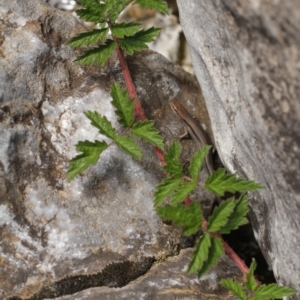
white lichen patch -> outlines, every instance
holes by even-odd
[[[98,89],[96,89],[82,97],[78,96],[69,97],[62,102],[53,104],[48,101],[43,102],[42,110],[45,120],[44,124],[51,135],[51,141],[53,145],[59,153],[65,155],[70,159],[76,155],[75,146],[76,143],[81,140],[85,140],[94,141],[95,139],[109,141],[106,137],[100,135],[99,130],[91,125],[91,121],[85,116],[84,112],[91,111],[96,111],[100,113],[98,114],[105,115],[116,127],[117,123],[113,108],[110,102],[111,100],[110,96],[105,91]]]
[[[154,187],[157,182],[156,178],[138,163],[120,150],[116,146],[112,146],[103,152],[96,166],[90,168],[82,176],[78,176],[69,183],[60,178],[60,191],[53,187],[44,178],[40,178],[26,186],[24,200],[24,215],[29,227],[18,225],[12,214],[6,214],[6,219],[1,219],[11,234],[17,237],[14,243],[15,252],[10,258],[15,266],[25,268],[29,263],[29,259],[35,262],[39,274],[50,274],[55,277],[57,267],[62,266],[69,267],[73,260],[81,260],[98,251],[111,252],[123,255],[141,254],[145,256],[154,254],[157,241],[156,235],[160,228],[160,222],[153,208],[153,199]],[[66,156],[68,160],[78,154],[75,149],[75,145],[78,141],[87,140],[93,141],[96,139],[109,141],[106,137],[100,135],[99,131],[90,124],[90,120],[84,115],[85,110],[97,111],[108,118],[117,129],[119,128],[109,94],[99,89],[97,89],[81,97],[70,97],[58,103],[44,102],[42,106],[42,112],[44,116],[44,127],[48,132],[52,145],[60,155]],[[31,226],[37,232],[37,236],[31,236],[30,231]],[[6,141],[3,145],[3,154],[8,146]],[[68,163],[61,167],[67,172]],[[2,210],[7,210],[3,205]]]

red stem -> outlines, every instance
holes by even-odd
[[[138,98],[136,90],[134,86],[124,54],[122,50],[119,45],[117,38],[113,37],[117,45],[117,52],[123,74],[128,92],[131,99],[135,99],[134,114],[139,120],[143,121],[147,120],[146,116],[143,110],[140,102]],[[236,253],[233,250],[222,238],[220,234],[216,234],[217,237],[221,239],[224,249],[226,253],[235,263],[241,271],[244,274],[248,273],[249,269]],[[165,165],[165,163],[162,150],[156,147],[154,147],[157,156],[162,164]],[[203,217],[202,222],[202,228],[206,229],[207,225],[207,222]],[[186,205],[190,205],[192,202],[188,196],[184,201]]]
[[[147,118],[143,110],[135,88],[129,70],[124,54],[122,50],[119,45],[117,38],[113,37],[117,45],[117,52],[120,63],[121,68],[123,73],[127,89],[129,93],[130,98],[135,100],[134,112],[134,116],[138,118],[139,120],[143,121],[147,120]],[[165,162],[164,160],[164,156],[162,150],[157,147],[154,147],[154,150],[158,158],[163,166],[167,164]]]

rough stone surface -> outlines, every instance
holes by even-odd
[[[71,15],[51,7],[43,1],[33,0],[0,0],[0,237],[0,299],[42,299],[60,297],[96,287],[121,287],[148,272],[155,262],[157,267],[168,257],[178,255],[183,248],[192,247],[194,240],[181,238],[179,229],[163,223],[156,215],[153,208],[153,188],[164,175],[152,148],[143,144],[144,159],[140,162],[133,160],[113,146],[103,153],[98,163],[69,183],[65,182],[68,160],[76,155],[75,144],[83,139],[94,140],[103,138],[82,113],[88,110],[96,110],[110,119],[114,126],[118,127],[111,103],[109,89],[114,80],[123,81],[120,67],[113,56],[103,68],[95,66],[87,69],[72,62],[78,53],[66,45],[67,39],[83,30],[83,26]],[[156,119],[156,125],[168,141],[181,133],[182,125],[171,110],[168,101],[175,99],[186,103],[190,110],[208,126],[208,116],[196,79],[154,52],[144,52],[127,59],[147,117]],[[205,293],[208,281],[199,281],[193,276],[182,281],[182,289],[194,289],[194,295]],[[206,213],[211,209],[212,197],[209,193],[196,192],[193,196],[201,200]],[[228,263],[225,259],[220,266],[231,274],[239,274],[235,268],[228,270]],[[172,275],[173,263],[165,261],[163,267]],[[211,283],[217,293],[225,292],[217,286],[214,279]],[[164,288],[163,284],[154,288],[154,293],[161,293]],[[170,277],[166,285],[170,289],[176,286]],[[185,156],[191,148],[189,141],[185,141]]]
[[[299,216],[300,208],[300,104],[299,100],[300,56],[300,1],[273,1],[269,0],[245,1],[240,0],[190,1],[186,6],[186,1],[178,0],[181,24],[189,44],[196,75],[201,86],[211,121],[216,145],[222,161],[229,171],[261,183],[265,188],[251,197],[251,220],[260,246],[279,283],[293,287],[300,292],[299,284],[300,264],[300,220]]]
[[[227,277],[231,277],[235,278],[237,274],[231,267],[231,263],[227,257],[223,257],[218,266],[199,279],[192,276],[186,276],[187,266],[192,251],[190,249],[181,251],[179,256],[169,258],[165,261],[154,265],[148,273],[122,288],[99,287],[83,291],[73,295],[69,295],[61,297],[56,300],[70,300],[75,298],[82,300],[96,300],[101,299],[105,300],[118,299],[146,300],[155,299],[162,299],[171,300],[175,299],[196,300],[202,299],[209,300],[236,300],[237,298],[231,295],[222,287],[218,283],[221,278]]]

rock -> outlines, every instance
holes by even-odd
[[[223,163],[229,171],[261,183],[265,188],[258,192],[252,194],[250,215],[257,239],[267,260],[275,275],[278,283],[292,287],[299,292],[300,256],[300,220],[299,216],[300,206],[300,191],[299,187],[300,177],[300,141],[299,137],[300,127],[299,84],[300,70],[299,66],[300,50],[300,5],[298,1],[257,1],[253,2],[237,1],[191,1],[186,6],[186,1],[178,0],[181,24],[189,44],[196,75],[201,86],[211,121],[217,149]]]
[[[181,252],[183,248],[191,247],[196,239],[182,239],[179,229],[163,223],[153,210],[153,195],[155,186],[164,175],[151,147],[142,143],[144,158],[141,163],[132,159],[113,146],[103,153],[98,163],[69,183],[65,182],[69,160],[76,155],[75,144],[82,139],[94,140],[103,138],[82,113],[88,110],[97,111],[110,119],[114,126],[118,126],[109,94],[111,83],[116,80],[123,83],[121,71],[115,57],[111,58],[104,67],[82,67],[72,61],[80,51],[71,49],[66,43],[70,37],[85,29],[72,15],[49,6],[43,1],[0,0],[0,57],[0,216],[1,249],[0,264],[0,297],[6,299],[40,299],[60,297],[85,290],[86,295],[93,288],[102,286],[97,291],[108,291],[103,287],[123,287],[147,273],[149,294],[159,294],[167,287],[176,294],[171,277],[167,283],[151,288],[150,280],[157,281],[160,273],[148,273],[156,261],[156,268],[163,268],[173,277],[174,261],[165,261],[167,257],[176,256],[178,263],[186,265],[188,260]],[[178,136],[183,125],[172,112],[168,102],[173,99],[184,102],[201,117],[203,123],[209,124],[201,92],[195,78],[154,52],[143,52],[127,59],[142,103],[148,117],[156,119],[156,124],[167,141]],[[186,277],[185,269],[181,268],[182,290],[193,289],[193,295],[202,295],[208,288],[203,290],[196,276]],[[211,208],[212,198],[209,192],[195,195],[203,204],[206,215]],[[237,269],[225,259],[220,263],[219,269],[225,268],[229,274],[239,275]],[[214,280],[210,292],[220,291]],[[111,295],[118,295],[118,289],[111,291]],[[138,295],[143,291],[131,289]]]
[[[236,270],[232,269],[230,260],[226,257],[222,258],[219,265],[201,278],[197,279],[193,276],[186,276],[187,266],[189,262],[189,258],[192,253],[192,250],[183,250],[178,256],[170,258],[163,262],[154,265],[145,276],[141,277],[122,288],[100,287],[82,291],[73,295],[68,295],[56,299],[59,300],[70,300],[74,298],[84,300],[94,300],[101,299],[105,300],[116,299],[130,299],[137,300],[143,297],[146,299],[164,299],[168,300],[177,299],[183,299],[196,300],[200,299],[213,300],[220,299],[237,300],[218,284],[220,279],[229,276],[233,277],[237,275]]]

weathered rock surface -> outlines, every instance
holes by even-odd
[[[291,286],[300,292],[299,284],[300,264],[300,217],[300,104],[299,100],[300,56],[300,1],[242,1],[238,0],[206,1],[190,1],[188,6],[184,0],[178,0],[181,23],[190,46],[195,72],[202,89],[209,113],[217,149],[223,163],[232,172],[260,182],[266,187],[251,198],[251,218],[257,239],[267,260],[280,284]]]
[[[0,299],[42,299],[60,297],[85,290],[87,296],[91,288],[103,286],[95,292],[106,295],[108,288],[127,286],[129,282],[137,278],[142,281],[148,280],[146,294],[162,294],[165,288],[179,299],[185,299],[191,288],[193,296],[205,294],[207,290],[222,297],[229,296],[216,284],[214,270],[201,282],[195,276],[187,277],[183,265],[187,265],[187,257],[179,251],[193,244],[193,240],[181,238],[179,229],[162,223],[153,210],[153,188],[164,175],[151,147],[143,144],[144,158],[142,162],[137,162],[113,147],[103,153],[98,164],[67,184],[66,179],[68,160],[76,155],[75,144],[80,140],[93,140],[102,138],[82,112],[89,110],[96,110],[111,120],[114,126],[118,126],[110,101],[109,88],[114,79],[122,82],[121,70],[114,56],[103,69],[98,67],[84,68],[72,62],[77,53],[65,44],[71,36],[83,30],[82,25],[71,15],[52,8],[41,0],[0,0],[0,188]],[[148,117],[156,119],[156,125],[168,140],[179,135],[182,125],[171,111],[168,101],[174,99],[186,102],[207,125],[207,114],[198,84],[193,77],[167,61],[160,55],[150,52],[144,52],[127,59],[142,102]],[[229,276],[240,274],[225,258],[219,265],[220,270],[225,270]],[[211,194],[197,194],[207,212],[211,207]],[[157,268],[165,269],[168,279],[151,289],[151,282],[158,282],[161,275]],[[178,274],[173,272],[176,265],[172,259],[164,261],[166,257],[178,256]],[[110,299],[118,299],[120,289],[110,289]],[[134,299],[131,293],[142,294],[142,290],[137,290],[130,285],[130,299]],[[177,288],[185,292],[176,295]],[[145,279],[139,278],[147,272]],[[178,275],[182,281],[175,281]],[[187,141],[186,152],[190,148]],[[143,289],[145,285],[135,285]]]
[[[101,299],[105,300],[118,299],[131,299],[135,300],[142,299],[164,299],[169,300],[176,299],[197,300],[201,299],[210,300],[235,300],[236,298],[228,294],[218,283],[220,279],[230,276],[234,276],[237,274],[231,270],[231,263],[227,257],[223,257],[219,265],[208,274],[199,279],[192,276],[186,276],[187,266],[189,262],[190,255],[192,254],[192,250],[183,250],[179,256],[169,258],[164,262],[156,264],[149,271],[146,275],[130,283],[123,288],[119,288],[99,287],[83,291],[76,294],[57,298],[57,300],[70,300],[74,298],[84,300],[96,300]]]

